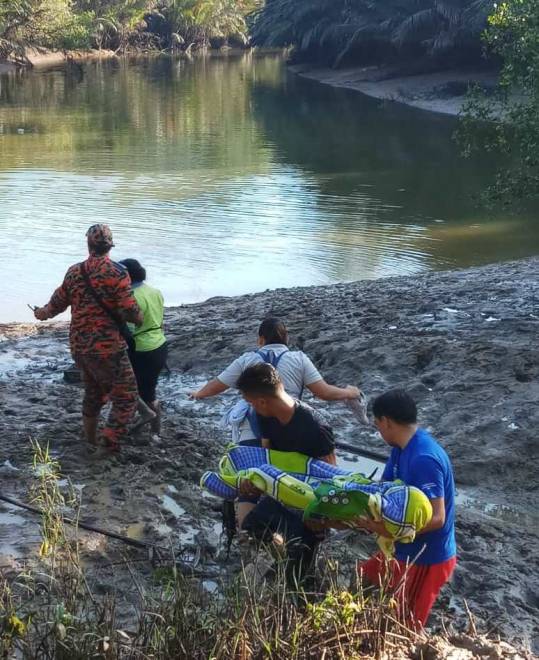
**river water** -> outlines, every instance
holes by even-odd
[[[539,225],[531,214],[480,209],[476,201],[493,171],[488,158],[463,161],[452,139],[457,120],[367,98],[354,92],[325,86],[289,75],[280,56],[243,54],[176,61],[166,57],[96,63],[49,71],[0,76],[0,279],[3,288],[0,321],[25,320],[32,316],[25,303],[44,304],[69,265],[85,256],[85,229],[94,222],[109,222],[115,234],[114,258],[136,257],[146,265],[150,282],[162,289],[168,305],[273,288],[399,275],[486,263],[539,253]]]

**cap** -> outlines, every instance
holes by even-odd
[[[114,247],[112,232],[109,226],[105,224],[95,224],[90,227],[86,233],[89,245],[99,247]]]

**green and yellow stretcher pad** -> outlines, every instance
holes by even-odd
[[[302,511],[304,519],[332,520],[350,522],[360,517],[367,517],[383,524],[388,536],[378,536],[378,544],[387,556],[392,556],[395,542],[412,542],[417,534],[429,523],[432,517],[432,507],[429,500],[421,490],[398,481],[388,482],[374,482],[363,475],[293,452],[282,452],[255,447],[235,446],[230,448],[220,461],[218,472],[205,472],[201,479],[201,486],[212,494],[227,500],[235,500],[239,494],[239,487],[242,480],[249,480],[257,489],[288,507]]]

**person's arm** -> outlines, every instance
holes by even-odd
[[[424,528],[416,533],[419,535],[434,531],[442,528],[445,523],[446,514],[445,509],[445,499],[442,497],[430,499],[433,511],[433,515],[431,520]]]
[[[431,503],[433,510],[433,515],[431,521],[417,534],[422,534],[434,531],[441,528],[445,523],[446,514],[445,505],[444,472],[439,462],[430,456],[420,456],[413,462],[413,477],[408,485],[414,486],[418,488],[427,496]]]
[[[228,387],[230,386],[223,384],[217,377],[205,384],[202,388],[195,392],[190,393],[189,397],[194,400],[208,398],[220,394],[230,388]]]
[[[360,391],[357,387],[348,385],[344,388],[342,388],[328,384],[324,379],[322,379],[307,385],[307,387],[316,397],[326,401],[338,401],[342,400],[355,399],[359,397]]]
[[[362,516],[350,521],[350,526],[357,529],[362,529],[378,535],[386,537],[391,539],[391,534],[387,531],[382,521],[376,521],[366,516]]]
[[[312,439],[307,442],[312,446],[313,453],[305,452],[319,460],[332,465],[336,465],[337,461],[335,451],[335,441],[332,428],[326,423],[320,413],[313,410],[312,413],[316,430],[311,437]]]
[[[61,285],[54,292],[49,302],[44,307],[36,307],[34,310],[34,315],[36,319],[43,321],[54,317],[66,310],[70,303],[70,298],[68,284],[69,271],[67,272]]]
[[[324,379],[309,357],[305,353],[301,352],[302,365],[303,369],[303,384],[317,397],[326,401],[335,401],[359,398],[360,391],[357,387],[351,386],[344,388],[338,387],[328,384]]]
[[[240,494],[245,497],[258,497],[264,493],[255,487],[250,480],[246,479],[241,479],[239,485],[238,489]]]
[[[208,382],[200,389],[189,394],[190,399],[202,399],[217,395],[225,391],[231,387],[235,387],[238,379],[243,372],[246,366],[245,357],[247,353],[237,358],[214,379]]]
[[[394,450],[392,450],[389,457],[388,461],[387,461],[380,481],[384,482],[385,481],[395,481],[394,470],[394,465],[395,461]]]

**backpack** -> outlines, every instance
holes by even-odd
[[[276,369],[282,357],[289,352],[289,348],[277,355],[271,350],[258,349],[255,353],[260,356],[265,363],[270,364]],[[246,415],[252,431],[256,438],[260,440],[262,436],[256,412],[252,406],[250,406]]]

